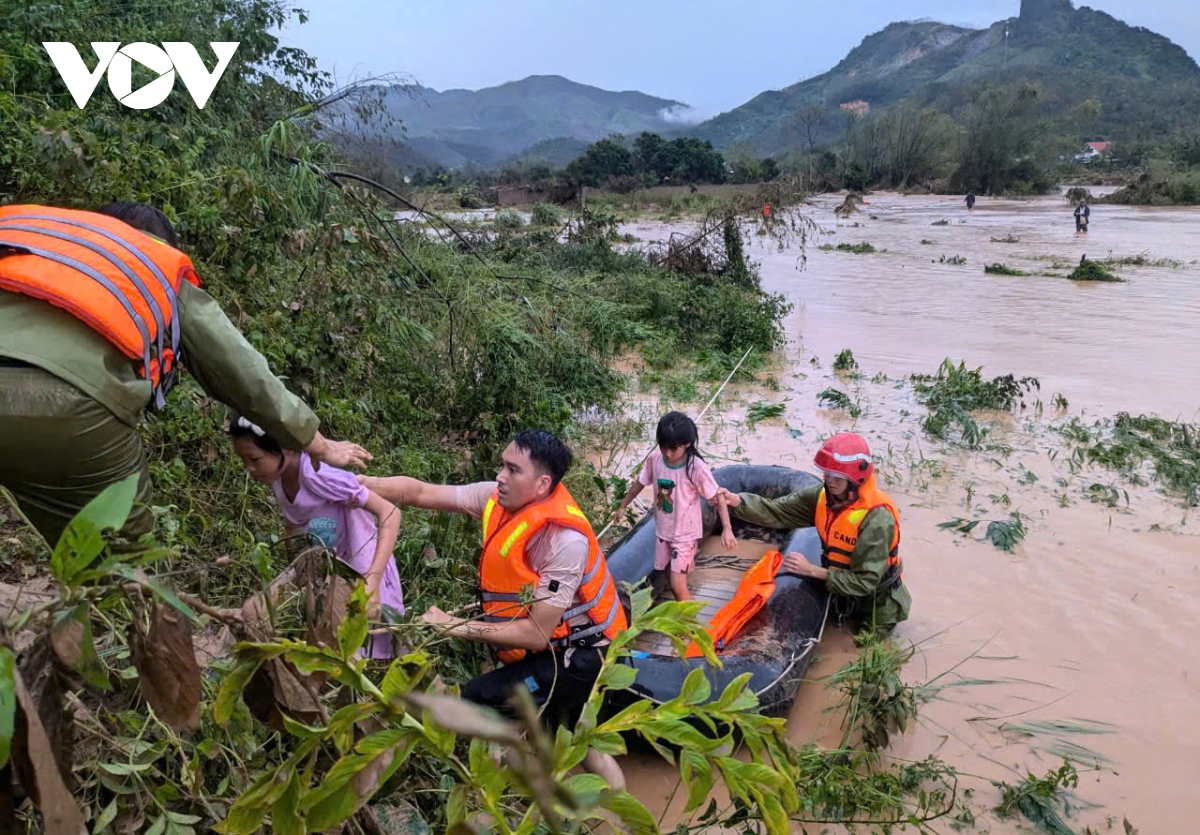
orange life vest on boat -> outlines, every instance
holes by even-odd
[[[585,534],[589,544],[588,560],[577,594],[580,603],[564,612],[562,621],[550,635],[552,645],[558,648],[590,645],[604,638],[612,639],[627,628],[627,621],[617,593],[617,589],[590,523],[561,482],[547,499],[527,506],[513,515],[500,506],[496,492],[488,499],[483,515],[483,549],[480,565],[480,592],[485,622],[503,622],[528,616],[539,577],[529,565],[527,546],[534,535],[551,523]],[[498,650],[497,655],[503,663],[512,663],[526,657],[526,650],[517,648]],[[591,624],[571,628],[568,622],[585,613]]]
[[[747,623],[766,606],[775,589],[777,574],[782,566],[783,556],[778,550],[770,550],[743,575],[735,596],[714,615],[707,626],[707,630],[712,637],[715,649],[718,653],[725,648],[726,644],[738,636]],[[698,645],[693,642],[686,653],[687,658],[701,657],[702,653]]]
[[[182,281],[201,284],[190,259],[184,253],[119,220],[97,213],[31,205],[0,206],[0,288],[40,299],[77,317],[140,365],[139,373],[153,384],[153,405],[160,409],[173,382],[181,345],[177,297]]]
[[[894,518],[894,531],[889,551],[887,570],[880,584],[880,590],[891,589],[902,580],[902,566],[899,554],[900,531],[899,512],[893,500],[877,487],[877,476],[873,473],[858,489],[858,497],[853,503],[835,513],[829,510],[824,489],[820,492],[815,515],[815,525],[822,544],[822,566],[849,569],[861,524],[868,514],[877,508],[885,508]]]

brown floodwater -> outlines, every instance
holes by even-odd
[[[1200,674],[1191,669],[1200,639],[1200,520],[1175,497],[1126,484],[1104,469],[1071,470],[1069,446],[1052,427],[1074,416],[1088,421],[1125,411],[1196,421],[1200,364],[1200,210],[1094,206],[1090,232],[1076,235],[1069,205],[1059,198],[980,200],[969,214],[959,199],[881,194],[846,222],[833,217],[834,198],[817,199],[809,212],[828,232],[811,243],[803,271],[794,250],[779,252],[755,238],[747,253],[762,264],[763,285],[796,305],[785,323],[790,340],[771,371],[776,385],[730,386],[701,423],[702,446],[717,463],[745,460],[807,469],[823,436],[851,428],[867,437],[903,516],[903,557],[915,608],[895,636],[919,645],[905,678],[940,685],[914,730],[893,740],[890,755],[913,760],[935,753],[960,771],[983,832],[1027,832],[989,812],[999,796],[989,780],[1017,781],[1029,770],[1042,775],[1070,752],[1081,773],[1072,827],[1122,831],[1123,816],[1144,833],[1184,833],[1199,829],[1200,803],[1193,784],[1200,767]],[[983,416],[992,448],[970,453],[924,435],[908,375],[933,372],[945,357],[983,368],[986,375],[1037,376],[1043,385],[1020,414]],[[848,635],[830,627],[789,718],[788,735],[795,743],[837,744],[841,736],[835,695],[820,681],[854,657]],[[634,793],[669,823],[679,819],[678,773],[653,755],[631,755],[624,762]],[[1178,265],[1120,267],[1123,284],[1082,284],[1044,275],[1018,277],[984,274],[983,265],[999,262],[1028,272],[1065,274],[1085,254],[1092,259],[1133,257],[1172,260]],[[1003,519],[1014,510],[1024,515],[1028,535],[1012,554],[984,541],[937,528],[952,517]],[[864,409],[859,419],[818,406],[816,395],[831,385],[843,390]],[[785,415],[750,427],[743,418],[754,401],[786,402]],[[851,348],[863,371],[857,380],[832,372],[832,359],[843,348]],[[664,237],[675,227],[642,221],[625,227],[643,241]],[[866,242],[885,252],[867,255],[822,251],[816,245]],[[1117,507],[1090,502],[1087,490],[1095,483],[1117,487]],[[647,446],[662,403],[641,404]],[[618,471],[644,450],[616,455]],[[1065,410],[1052,407],[1054,393],[1067,398]],[[966,265],[937,263],[960,254]]]

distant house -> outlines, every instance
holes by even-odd
[[[870,113],[870,106],[868,102],[860,99],[840,104],[841,110],[858,118],[864,118]]]
[[[1085,163],[1090,163],[1108,156],[1111,143],[1107,142],[1088,142],[1080,153],[1076,154],[1074,158],[1076,162]]]

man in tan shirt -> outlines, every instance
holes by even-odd
[[[525,650],[525,657],[472,679],[464,688],[464,698],[511,715],[510,698],[517,686],[525,685],[550,724],[575,724],[601,670],[608,639],[602,634],[585,644],[556,648],[549,638],[570,610],[586,603],[580,588],[589,562],[590,542],[588,534],[549,522],[530,537],[524,551],[524,560],[537,577],[527,615],[488,621],[458,620],[434,605],[423,614],[422,621],[443,627],[448,635],[488,644],[498,651]],[[511,517],[553,496],[572,461],[571,452],[551,432],[528,430],[519,433],[504,451],[497,480],[466,485],[437,485],[402,476],[387,478],[359,477],[364,486],[398,505],[465,514],[482,520],[491,499]],[[584,767],[605,777],[612,786],[624,785],[619,767],[609,755],[590,751]],[[569,627],[585,628],[593,622],[586,613],[566,620]]]

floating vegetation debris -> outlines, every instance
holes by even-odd
[[[870,254],[882,251],[877,249],[869,242],[861,242],[856,244],[842,243],[836,245],[824,244],[818,248],[824,251],[833,251],[848,252],[854,254]]]
[[[949,256],[941,255],[936,263],[956,265],[964,265],[968,262],[964,256],[958,255]]]
[[[956,427],[960,430],[962,443],[970,448],[978,448],[987,433],[980,428],[970,413],[981,410],[1009,411],[1018,406],[1025,408],[1024,394],[1040,388],[1040,381],[1033,377],[1016,378],[1011,374],[984,380],[981,368],[967,369],[964,361],[955,366],[950,359],[946,359],[934,375],[913,375],[912,379],[918,400],[931,411],[922,424],[926,432],[938,438],[947,438],[952,428]]]
[[[1110,250],[1109,256],[1099,262],[1108,269],[1126,266],[1180,269],[1184,267],[1184,262],[1173,259],[1155,259],[1150,257],[1149,251],[1144,251],[1136,255],[1113,258]]]
[[[902,669],[915,653],[915,645],[901,649],[895,641],[867,633],[859,638],[860,650],[858,657],[831,677],[830,684],[844,693],[841,702],[844,734],[840,748],[848,748],[855,731],[859,733],[862,746],[870,752],[888,747],[891,734],[897,731],[903,734],[917,715],[917,687],[905,683],[901,677]]]
[[[1037,829],[1050,835],[1075,835],[1074,831],[1064,823],[1062,815],[1070,816],[1070,800],[1067,790],[1078,786],[1078,774],[1073,764],[1064,758],[1062,766],[1040,778],[1029,772],[1023,780],[1015,785],[993,781],[1001,795],[1001,801],[993,810],[1002,818],[1011,818],[1020,814],[1032,823]]]
[[[1025,276],[1029,273],[1017,269],[1011,268],[1001,263],[995,263],[984,267],[984,273],[1014,276]]]
[[[1107,269],[1098,262],[1086,260],[1086,255],[1079,265],[1066,278],[1075,281],[1106,282],[1120,282],[1125,281]]]
[[[936,221],[931,224],[931,226],[946,226],[950,225],[950,220],[942,218]]]
[[[835,388],[829,388],[818,394],[817,398],[819,403],[829,408],[847,411],[852,418],[858,418],[862,412],[860,404],[852,399],[845,393]]]
[[[1129,500],[1127,491],[1119,491],[1117,486],[1095,482],[1087,487],[1084,492],[1089,501],[1112,508],[1117,507],[1123,492],[1128,506]]]
[[[1012,553],[1018,544],[1025,538],[1027,531],[1024,524],[1022,515],[1015,510],[1007,520],[994,520],[989,522],[983,538],[977,541],[987,541],[1006,553]],[[955,518],[937,525],[941,529],[954,531],[968,536],[985,520],[960,518]]]
[[[1020,242],[1020,238],[1010,233],[1002,237],[991,237],[991,242],[996,243],[1016,244]]]
[[[748,406],[746,417],[746,422],[752,430],[758,422],[769,419],[778,417],[784,414],[786,407],[786,401],[778,403],[770,403],[763,401],[757,401]]]
[[[833,363],[833,370],[836,372],[855,371],[860,367],[851,350],[847,348],[842,350],[837,354]]]
[[[919,243],[922,245],[934,245],[935,241],[928,239],[922,239]]]
[[[1192,424],[1168,421],[1161,418],[1120,413],[1111,421],[1099,421],[1089,429],[1076,417],[1056,429],[1077,445],[1070,460],[1073,472],[1083,465],[1100,465],[1118,473],[1133,485],[1146,484],[1143,469],[1149,467],[1154,478],[1169,492],[1182,498],[1187,507],[1200,506],[1200,427]]]

